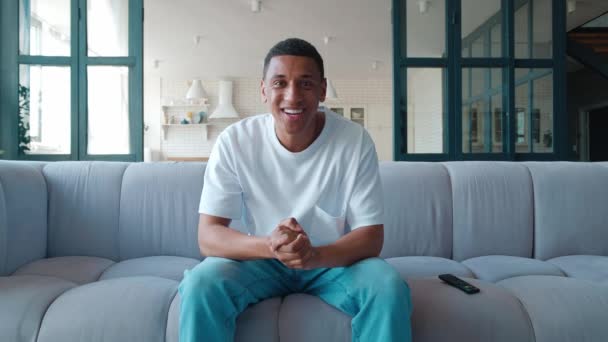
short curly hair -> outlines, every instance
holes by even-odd
[[[322,79],[324,78],[324,71],[323,60],[316,48],[311,44],[303,39],[295,38],[289,38],[275,44],[268,52],[264,60],[264,65],[262,78],[265,78],[268,68],[271,59],[276,56],[287,55],[308,57],[313,59],[317,65]]]

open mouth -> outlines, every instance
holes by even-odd
[[[284,113],[289,120],[297,120],[301,118],[304,112],[304,109],[300,108],[295,109],[293,108],[284,108],[281,110],[283,114]]]

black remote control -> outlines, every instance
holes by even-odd
[[[480,289],[465,281],[451,274],[442,274],[437,277],[442,280],[448,284],[457,288],[468,294],[474,294],[480,292]]]

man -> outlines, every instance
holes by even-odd
[[[250,117],[230,126],[220,134],[207,165],[200,206],[199,246],[206,259],[186,274],[179,288],[181,297],[180,342],[233,341],[237,316],[248,306],[270,297],[283,296],[296,292],[314,295],[352,317],[352,341],[411,341],[410,320],[411,309],[409,288],[394,269],[378,256],[383,246],[383,207],[377,157],[372,140],[363,128],[329,111],[319,111],[319,103],[325,100],[326,84],[322,59],[316,49],[309,43],[299,39],[287,39],[272,47],[265,59],[261,91],[263,101],[269,106],[271,114]],[[228,227],[232,219],[240,219],[249,233],[245,234]],[[345,234],[345,224],[350,225],[351,231]]]

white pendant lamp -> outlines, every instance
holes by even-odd
[[[198,102],[206,98],[207,98],[207,94],[202,85],[202,83],[200,79],[196,79],[194,80],[193,80],[191,85],[186,95],[186,99],[190,100],[191,103],[196,102]]]
[[[327,84],[326,95],[325,99],[328,100],[334,100],[338,98],[338,96],[334,86],[330,79],[327,78]]]
[[[338,98],[338,96],[335,88],[333,84],[330,79],[326,77],[326,82],[327,84],[325,101],[330,100],[334,100]],[[325,36],[323,39],[324,43],[326,47],[326,52],[328,51],[328,45],[330,41],[332,38],[329,36]],[[326,53],[326,56],[330,55],[328,54],[330,53]]]

